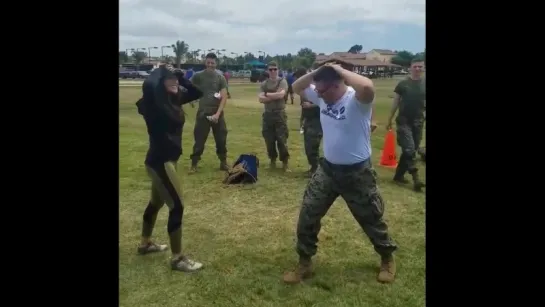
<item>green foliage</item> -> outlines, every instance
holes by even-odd
[[[182,41],[177,40],[176,43],[172,45],[173,50],[175,54],[175,59],[176,65],[179,69],[182,59],[184,59],[189,49],[189,45],[183,41]]]
[[[124,64],[129,62],[129,57],[125,51],[119,51],[119,64]]]
[[[357,45],[357,44],[350,47],[350,48],[347,52],[356,54],[361,52],[363,50],[363,46],[361,45]]]
[[[425,51],[414,54],[408,51],[404,50],[398,52],[396,56],[392,58],[391,63],[403,66],[404,67],[409,67],[412,60],[415,59],[421,60],[425,62],[425,58],[426,56]]]
[[[134,61],[134,63],[138,65],[138,64],[142,63],[145,58],[147,58],[148,55],[147,52],[141,51],[135,51],[134,53],[133,51],[132,57]]]

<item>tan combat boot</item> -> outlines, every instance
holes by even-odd
[[[275,169],[276,167],[276,159],[271,159],[270,162],[270,167],[271,169]]]
[[[292,271],[286,272],[283,277],[283,281],[288,284],[295,284],[299,283],[308,278],[312,277],[312,264],[310,260],[300,260],[299,263],[296,268]]]
[[[386,257],[381,259],[381,265],[379,273],[377,277],[377,281],[383,283],[393,283],[395,279],[396,270],[396,266],[395,261],[393,256],[389,256],[391,257]]]

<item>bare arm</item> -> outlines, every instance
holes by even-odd
[[[363,104],[369,104],[374,101],[375,93],[375,88],[372,80],[366,77],[345,69],[338,65],[333,65],[337,71],[349,86],[353,87],[356,92],[356,97],[359,102]]]
[[[301,94],[305,89],[309,87],[313,80],[313,78],[315,74],[320,68],[317,69],[296,79],[292,85],[293,90],[295,94],[301,95]]]
[[[272,100],[282,99],[285,95],[286,91],[288,87],[287,82],[284,78],[280,82],[279,87],[276,93],[268,93],[267,96],[268,97]]]
[[[219,115],[222,113],[226,103],[228,95],[227,92],[227,83],[225,77],[221,76],[220,77],[220,90],[221,98],[219,106],[217,111],[216,114]]]
[[[392,106],[388,120],[389,124],[391,122],[397,111],[399,107],[400,97],[401,96],[397,93],[395,93],[394,96]]]
[[[259,102],[262,103],[268,102],[270,100],[266,95],[265,91],[265,87],[266,81],[263,81],[260,86],[260,93],[258,95]]]

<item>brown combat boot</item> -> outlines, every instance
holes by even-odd
[[[220,160],[220,162],[219,169],[223,171],[228,171],[229,169],[228,165],[226,161],[227,160]]]
[[[310,260],[306,260],[300,259],[300,260],[296,268],[292,271],[286,272],[283,277],[283,281],[288,284],[295,284],[299,283],[308,278],[312,277],[312,263]]]
[[[414,191],[418,192],[422,192],[422,188],[426,186],[425,185],[419,178],[418,172],[417,171],[413,171],[415,172],[412,172],[413,182],[413,187]]]
[[[395,279],[396,270],[396,266],[395,261],[393,256],[388,256],[390,257],[383,257],[381,261],[381,265],[379,273],[377,277],[377,281],[383,283],[393,283]]]
[[[396,176],[398,175],[394,176],[393,181],[397,183],[403,184],[407,184],[409,183],[409,179],[408,181],[404,176]]]

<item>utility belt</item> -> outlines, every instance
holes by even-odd
[[[280,113],[285,112],[285,108],[283,109],[266,109],[265,108],[264,113]]]
[[[326,174],[333,176],[337,173],[343,173],[357,171],[362,169],[372,167],[370,158],[360,162],[354,164],[346,165],[341,165],[332,163],[326,160],[326,159],[322,157],[318,160],[320,165]]]

